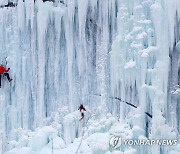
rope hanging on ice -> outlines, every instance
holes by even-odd
[[[85,132],[84,129],[84,123],[85,123],[83,118],[83,128],[81,140],[79,145],[77,149],[75,154],[77,154],[81,146],[83,140],[84,132]]]
[[[122,98],[114,97],[109,97],[112,99],[118,100],[118,101],[126,103],[126,104],[135,108],[136,108],[138,107],[128,102],[121,99]],[[152,115],[150,113],[146,112],[144,112],[148,117],[152,118]],[[97,95],[99,94],[94,94],[92,95],[101,96],[101,94]]]

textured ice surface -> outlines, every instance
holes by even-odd
[[[109,147],[109,141],[110,137],[114,135],[118,135],[122,137],[131,139],[133,135],[132,131],[127,124],[123,124],[118,122],[117,118],[114,118],[112,115],[108,114],[108,116],[104,117],[103,120],[101,119],[92,118],[88,120],[86,124],[84,124],[84,135],[82,136],[82,129],[78,138],[75,138],[70,144],[67,140],[66,142],[67,137],[58,135],[57,133],[60,129],[55,127],[55,125],[50,126],[46,126],[42,128],[39,128],[34,131],[16,130],[14,131],[13,135],[17,140],[16,142],[14,141],[9,142],[8,145],[9,150],[8,154],[17,154],[22,153],[27,154],[25,153],[41,154],[45,153],[49,154],[54,153],[60,153],[65,154],[72,153],[76,153],[77,149],[79,153],[83,153],[85,154],[87,153],[92,154],[99,153],[97,154],[104,153],[111,153]],[[128,148],[124,147],[122,151],[129,152],[129,148]],[[61,119],[59,116],[55,121],[60,123]],[[82,142],[80,148],[78,149],[80,142]],[[71,114],[72,117],[74,117],[74,114]],[[70,117],[69,113],[67,116]],[[86,122],[86,118],[85,121],[83,122]],[[71,133],[68,134],[71,135]],[[83,141],[82,139],[83,136]]]
[[[8,0],[0,0],[0,5],[7,5],[8,4]]]
[[[105,153],[153,153],[178,153],[180,147],[161,147],[157,146],[147,147],[123,147],[114,151],[109,149],[108,140],[109,135],[114,134],[136,138],[143,137],[157,139],[179,138],[180,124],[180,101],[179,97],[180,73],[180,50],[179,46],[180,36],[180,0],[174,0],[69,0],[50,2],[46,2],[30,0],[19,0],[17,7],[0,8],[0,61],[4,61],[7,56],[7,67],[11,67],[10,76],[14,79],[10,86],[6,79],[2,78],[2,87],[0,91],[0,114],[1,146],[0,151],[21,154],[37,154],[52,153],[52,143],[54,147],[54,153],[75,153],[80,142],[83,130],[85,131],[84,139],[79,152],[96,154]],[[77,109],[81,102],[89,109],[85,116],[85,124],[79,121],[80,114]],[[146,112],[152,115],[152,119],[144,113]],[[137,106],[135,109],[127,103]],[[103,140],[105,144],[101,145]]]

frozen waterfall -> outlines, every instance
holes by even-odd
[[[48,154],[52,153],[52,144],[55,149],[54,153],[75,153],[81,137],[85,137],[78,153],[101,154],[114,154],[129,153],[136,154],[153,153],[157,154],[176,153],[180,152],[180,145],[174,146],[141,146],[121,147],[113,151],[109,146],[109,135],[118,135],[134,139],[138,138],[159,139],[179,139],[180,129],[180,35],[180,0],[56,0],[52,1],[32,0],[11,0],[13,6],[6,5],[11,1],[0,0],[0,61],[7,59],[7,67],[11,67],[10,74],[14,81],[10,85],[6,79],[2,77],[2,87],[0,91],[0,152],[10,154]],[[79,116],[78,107],[82,102],[87,108],[84,123],[78,120]]]

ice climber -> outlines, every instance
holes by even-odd
[[[6,76],[9,82],[13,81],[12,80],[9,76],[9,73],[8,73],[10,69],[10,68],[7,69],[2,66],[0,66],[0,89],[1,87],[1,79],[2,75]]]
[[[79,111],[80,109],[81,115],[81,119],[80,119],[81,121],[84,117],[84,113],[86,110],[84,106],[83,105],[82,103],[78,109]]]

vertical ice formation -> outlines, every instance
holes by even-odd
[[[80,103],[86,104],[93,110],[97,108],[101,112],[100,117],[103,117],[107,112],[111,112],[115,115],[119,115],[121,122],[125,119],[131,109],[127,104],[118,101],[112,98],[117,97],[132,104],[138,106],[137,111],[140,111],[139,121],[133,125],[139,125],[144,131],[144,136],[155,138],[165,138],[174,137],[169,126],[173,126],[178,133],[180,124],[179,105],[179,67],[179,55],[180,49],[179,26],[180,4],[179,0],[71,0],[55,1],[55,3],[49,2],[44,3],[40,0],[37,0],[35,4],[33,0],[19,0],[17,7],[9,8],[0,8],[0,57],[2,62],[7,56],[8,66],[12,68],[10,74],[14,80],[10,86],[6,79],[3,79],[3,84],[0,90],[0,127],[4,134],[4,138],[8,140],[8,134],[12,129],[21,127],[27,129],[32,129],[43,125],[43,119],[47,117],[59,107],[68,106],[71,112],[77,109]],[[155,147],[153,153],[161,153],[159,147]],[[152,120],[143,112],[147,112],[153,115]],[[66,126],[72,129],[72,124]]]
[[[168,91],[169,89],[168,100],[168,113],[166,117],[170,123],[170,125],[174,127],[177,133],[179,133],[180,131],[180,116],[179,112],[180,106],[180,82],[180,40],[180,25],[179,27],[180,21],[180,2],[178,1],[174,1],[170,2],[166,2],[167,5],[166,6],[168,13],[169,26],[170,34],[170,55],[171,63],[169,67],[170,68],[169,75],[169,84]],[[174,18],[171,17],[174,16]]]
[[[55,111],[60,107],[67,105],[71,112],[77,109],[80,103],[88,105],[91,109],[100,107],[101,115],[105,114],[110,106],[108,94],[109,94],[109,58],[108,54],[116,30],[117,0],[108,1],[88,0],[68,0],[61,3],[43,2],[38,0],[35,4],[33,0],[19,0],[17,7],[11,8],[1,8],[0,11],[0,50],[2,61],[7,55],[8,64],[11,68],[10,74],[14,80],[11,86],[4,78],[0,96],[1,100],[0,107],[0,118],[1,129],[6,132],[7,138],[9,133],[12,129],[21,127],[27,129],[32,129],[43,125],[43,119],[50,116],[51,112]],[[94,103],[94,97],[98,97]],[[100,97],[93,94],[101,95]]]
[[[174,105],[170,101],[168,91],[169,90],[168,81],[171,81],[173,77],[177,85],[178,83],[178,68],[174,65],[179,65],[179,61],[176,55],[178,54],[177,44],[179,37],[179,30],[178,26],[179,22],[180,1],[174,1],[170,2],[165,0],[145,1],[141,0],[135,1],[128,0],[122,2],[119,9],[117,22],[118,34],[112,45],[111,58],[111,87],[113,96],[117,96],[128,102],[130,102],[138,106],[142,116],[139,119],[142,127],[144,131],[144,135],[148,136],[150,132],[149,133],[150,122],[152,125],[150,138],[168,138],[175,137],[175,133],[171,133],[172,129],[168,126],[173,126],[176,129],[179,125],[179,115],[177,112],[178,108],[178,99],[174,99]],[[122,121],[126,117],[130,107],[125,106],[122,102],[120,109],[120,116]],[[169,110],[174,106],[174,113],[177,113],[177,118],[173,118],[175,122],[173,125],[170,124],[171,114]],[[163,148],[154,147],[153,152],[160,153]],[[174,69],[174,75],[168,78],[168,74],[171,67],[171,73]],[[150,113],[153,117],[151,123],[148,116],[144,112]],[[172,57],[170,59],[170,53],[174,54],[175,63]],[[172,53],[173,48],[175,48],[174,53]],[[170,65],[172,61],[172,65]]]

